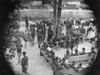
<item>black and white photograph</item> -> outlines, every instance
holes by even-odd
[[[5,13],[1,13],[1,18],[0,22],[5,22],[0,25],[5,28],[1,29],[4,33],[0,32],[4,35],[1,37],[2,45],[0,45],[5,49],[0,51],[3,52],[3,56],[2,53],[0,56],[4,58],[2,59],[4,60],[0,59],[1,64],[0,75],[8,75],[8,72],[12,72],[14,73],[9,75],[14,75],[12,74],[20,75],[100,75],[100,61],[99,46],[100,32],[99,25],[100,17],[98,13],[99,13],[99,0],[11,0],[11,3],[9,2],[4,5],[8,4],[10,5],[4,6],[4,8],[5,12],[9,14],[5,15]],[[2,14],[7,17],[2,18]],[[4,66],[8,65],[8,67]],[[2,63],[5,62],[7,63]]]

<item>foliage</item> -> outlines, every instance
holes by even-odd
[[[13,42],[16,42],[11,39],[16,38],[18,38],[16,36],[18,32],[17,31],[19,27],[19,23],[18,23],[20,19],[19,17],[20,15],[19,8],[19,4],[18,6],[16,3],[15,8],[13,8],[14,10],[9,11],[8,20],[6,24],[4,29],[5,35],[4,35],[6,46],[5,44],[5,48],[9,48],[13,45],[11,44],[16,44]]]
[[[45,4],[51,4],[52,0],[42,0],[42,4],[44,5]]]
[[[45,4],[51,4],[52,0],[21,0],[22,5],[26,5],[34,1],[42,1],[43,6]]]

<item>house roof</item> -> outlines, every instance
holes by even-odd
[[[42,5],[42,1],[33,1],[32,5]]]
[[[63,2],[69,2],[67,1],[76,2],[79,1],[77,2],[82,1],[84,0],[82,0],[63,0]]]

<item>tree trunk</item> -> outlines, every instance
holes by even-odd
[[[60,29],[61,25],[61,17],[62,5],[62,0],[59,0],[58,3],[58,13],[57,18],[58,16],[57,21],[57,37],[60,38],[60,34],[61,32],[60,31],[61,27]]]
[[[57,22],[57,0],[54,0],[53,5],[54,13],[53,18],[54,16],[53,20],[54,19],[53,24],[54,28],[53,26],[53,32],[54,36],[56,36],[56,32]]]

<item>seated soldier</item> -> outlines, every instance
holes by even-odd
[[[75,62],[73,66],[75,70],[76,68],[77,70],[79,63],[79,62]]]
[[[63,59],[68,59],[70,57],[66,54],[65,53]]]
[[[82,68],[85,69],[88,67],[89,67],[89,63],[86,63],[82,65]]]
[[[66,55],[69,56],[70,54],[70,52],[67,48]]]
[[[70,45],[68,41],[69,40],[64,41],[66,42],[66,46],[64,47],[69,48],[70,46]]]
[[[63,41],[64,40],[60,39],[59,44],[60,47],[63,47]]]
[[[67,59],[63,58],[61,64],[62,67],[66,66],[65,65],[65,60]]]
[[[61,58],[58,58],[58,62],[61,63]]]
[[[52,39],[51,39],[48,44],[49,44],[52,49],[53,47]]]
[[[78,55],[78,49],[76,47],[75,51],[75,55]]]
[[[78,51],[77,47],[75,50],[74,48],[75,54],[72,54],[72,56],[76,56],[79,55]]]
[[[48,45],[47,49],[49,52],[53,49],[49,46],[51,45]]]
[[[66,39],[66,36],[62,35],[61,39],[64,40]]]
[[[94,47],[92,47],[91,50],[92,51],[88,53],[89,55],[94,54],[96,53],[94,49]]]
[[[62,67],[66,67],[68,70],[70,66],[69,65],[68,59],[64,58],[63,57],[61,64]]]
[[[82,62],[79,62],[79,64],[77,68],[78,71],[82,71],[83,70],[82,65],[83,65]]]
[[[71,66],[75,66],[75,61],[73,61],[71,65]]]
[[[83,52],[79,55],[85,55],[86,54],[85,50],[86,50],[83,46],[82,51]]]
[[[48,55],[52,55],[51,54],[52,49],[50,45],[48,43],[47,52],[46,54]]]
[[[59,41],[55,41],[55,49],[58,50],[59,45]]]
[[[92,51],[89,53],[94,54],[96,53],[94,49],[94,47],[92,47],[91,50]]]
[[[49,56],[48,57],[54,58],[55,53],[53,52],[55,51],[51,50]]]
[[[57,62],[58,62],[58,57],[55,57],[54,61]]]
[[[65,66],[68,70],[70,68],[70,64],[68,60],[69,58],[67,55],[65,62],[66,66]]]
[[[94,62],[92,58],[91,60],[88,60],[89,65],[90,67],[93,63]]]
[[[61,46],[65,48],[66,48],[66,36],[62,37],[64,38],[61,38],[60,43],[61,41]]]
[[[56,46],[56,37],[53,37],[52,40],[53,45]]]
[[[48,46],[47,43],[44,43],[40,49],[45,50],[46,50]]]

